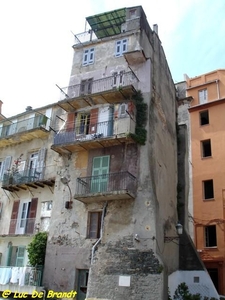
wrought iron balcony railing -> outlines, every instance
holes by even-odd
[[[40,168],[26,169],[22,171],[18,171],[14,173],[7,172],[3,175],[2,186],[16,185],[30,183],[28,182],[33,182],[41,180],[44,178],[44,174],[45,168],[43,167],[44,168]]]
[[[0,126],[0,139],[2,139],[8,136],[18,133],[20,133],[34,129],[42,128],[46,128],[46,126],[48,119],[45,115],[37,115],[37,116],[20,121],[17,121],[14,123],[9,124],[5,122],[1,122],[2,126]]]
[[[26,286],[24,285],[31,286],[41,286],[42,277],[43,269],[42,267],[29,267],[9,266],[0,266],[0,285],[3,285],[10,284],[10,286]]]
[[[75,85],[72,85],[67,87],[61,88],[60,100],[70,99],[86,95],[89,95],[97,93],[109,91],[115,89],[121,89],[124,87],[137,84],[138,80],[138,79],[135,74],[131,71],[125,73],[114,75],[116,76],[111,76],[103,78],[96,80],[90,81]]]
[[[82,177],[77,179],[77,185],[76,189],[75,196],[85,195],[99,193],[107,193],[121,191],[128,191],[134,195],[135,195],[136,191],[136,177],[127,171],[123,171],[125,172],[119,172],[99,175],[97,176]]]
[[[11,219],[10,221],[9,234],[34,234],[35,232],[35,230],[36,218],[23,218],[19,219]]]

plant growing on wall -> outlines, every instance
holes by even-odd
[[[19,166],[20,166],[23,154],[21,154],[15,161],[14,159],[14,163],[11,168],[12,169],[8,169],[8,171],[7,169],[8,175],[13,177],[15,174],[19,172]]]
[[[142,145],[145,145],[147,134],[145,127],[147,120],[147,105],[144,101],[141,91],[138,91],[136,95],[133,98],[133,99],[135,103],[137,112],[136,113],[136,126],[134,135],[132,132],[130,135],[136,142]]]
[[[44,265],[46,249],[47,239],[47,232],[40,232],[36,234],[31,242],[27,247],[28,255],[29,262],[31,266]]]

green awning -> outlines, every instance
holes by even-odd
[[[88,17],[86,19],[92,29],[97,37],[98,39],[103,38],[109,36],[116,35],[121,33],[121,24],[125,23],[126,17],[126,8],[121,8],[123,9],[120,9],[104,13]]]

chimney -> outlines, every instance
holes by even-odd
[[[26,109],[26,111],[32,111],[32,107],[31,106],[27,106]]]
[[[153,30],[158,36],[158,24],[154,24],[153,26]]]

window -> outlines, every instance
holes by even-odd
[[[80,95],[84,95],[91,94],[92,90],[93,78],[89,78],[91,79],[83,80],[81,81],[80,88]]]
[[[94,62],[94,48],[92,48],[84,50],[83,57],[83,66],[91,64],[95,63]]]
[[[101,156],[99,157],[94,157],[93,159],[92,172],[91,189],[91,193],[95,193],[107,191],[109,178],[109,172],[110,156]]]
[[[200,112],[200,125],[203,126],[201,125],[205,125],[209,124],[209,114],[207,109],[206,111],[204,111]]]
[[[123,104],[120,104],[119,112],[119,116],[120,118],[127,117],[127,108],[128,110],[127,105],[126,103],[121,103]]]
[[[216,225],[211,225],[209,226],[205,226],[205,247],[215,247],[217,246],[216,229]]]
[[[78,271],[78,279],[77,294],[76,299],[79,300],[85,300],[86,298],[87,288],[88,282],[89,270],[81,269],[79,270]]]
[[[121,72],[114,72],[113,75],[113,85],[114,87],[118,87],[122,85],[123,85],[123,79],[124,71],[119,71]]]
[[[211,141],[210,139],[208,140],[202,141],[201,143],[202,157],[211,157],[212,153],[211,152]]]
[[[95,239],[100,237],[101,220],[102,212],[100,211],[96,212],[89,212],[88,217],[88,232],[87,237],[91,239]]]
[[[25,246],[12,246],[10,243],[8,251],[8,255],[7,266],[12,266],[23,267],[24,265],[25,249],[26,249]]]
[[[131,9],[129,12],[130,16],[130,20],[131,19],[136,17],[136,9]]]
[[[203,181],[203,187],[204,195],[204,199],[213,199],[214,197],[213,181],[214,180],[205,180],[207,181]]]
[[[194,276],[193,281],[195,283],[199,283],[200,282],[200,278],[198,276]]]
[[[116,47],[115,56],[118,57],[123,55],[123,53],[127,51],[127,47],[128,41],[127,39],[122,39],[124,40],[120,40],[116,41]]]
[[[90,121],[90,114],[88,113],[78,113],[76,120],[76,134],[79,135],[79,134],[86,135],[89,133]]]
[[[7,176],[7,170],[10,169],[11,165],[12,156],[11,158],[11,156],[7,156],[4,160],[1,161],[0,166],[0,180],[4,180],[4,177]]]
[[[202,104],[207,103],[208,99],[208,96],[207,89],[202,89],[204,90],[199,90],[198,94],[199,92],[199,103]]]

